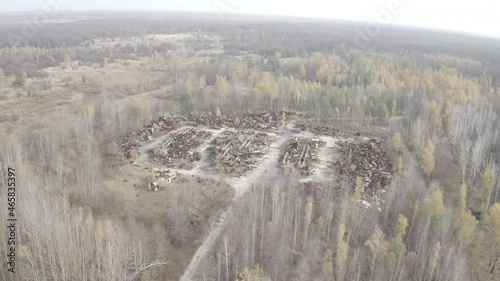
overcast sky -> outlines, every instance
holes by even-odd
[[[243,0],[104,0],[0,0],[0,8],[1,12],[42,11],[44,4],[59,1],[61,10],[134,10],[138,9],[147,10],[163,10],[204,11],[218,13],[230,12],[235,13],[282,15],[314,17],[361,21],[385,21],[391,24],[396,24],[462,31],[500,37],[500,0],[359,0]]]

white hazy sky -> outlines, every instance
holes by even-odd
[[[57,3],[61,10],[163,10],[202,11],[218,13],[225,12],[249,14],[261,14],[299,16],[350,20],[371,22],[376,20],[376,14],[387,15],[382,18],[392,24],[398,24],[460,31],[500,37],[500,0],[342,0],[253,0],[124,0],[0,0],[0,12],[42,11],[45,3]],[[398,9],[387,9],[392,5],[396,5]]]

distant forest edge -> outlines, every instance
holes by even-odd
[[[60,13],[61,18],[66,19],[61,23],[50,22],[37,27],[27,19],[31,16],[5,16],[0,21],[0,47],[29,46],[48,49],[74,47],[98,38],[110,39],[158,34],[201,33],[216,33],[224,36],[225,42],[224,48],[227,55],[240,55],[250,51],[263,56],[273,56],[277,51],[284,57],[306,56],[315,52],[330,52],[344,48],[357,48],[354,39],[357,31],[364,29],[365,24],[332,21],[306,20],[302,22],[289,18],[274,20],[252,16],[244,17],[237,17],[233,15],[226,15],[222,18],[205,14],[173,13],[145,13],[137,16],[129,13],[111,15],[100,11],[104,16],[76,13]],[[379,36],[371,37],[368,46],[364,49],[386,52],[398,51],[401,55],[414,53],[444,53],[472,59],[480,61],[492,77],[493,86],[500,86],[500,40],[456,33],[446,33],[429,30],[400,27],[383,27]],[[62,61],[62,56],[56,56],[50,60],[42,61],[43,67],[56,65]],[[93,62],[103,60],[94,56],[81,56],[81,60]],[[115,57],[126,58],[126,49],[123,54],[118,52]],[[145,54],[151,50],[142,50]]]

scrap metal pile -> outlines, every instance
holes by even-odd
[[[254,169],[257,162],[260,159],[271,142],[271,136],[265,133],[253,131],[230,131],[228,130],[213,140],[210,150],[212,160],[216,169],[231,174],[240,175],[249,170]]]
[[[140,130],[131,132],[127,135],[125,143],[121,145],[121,150],[125,158],[132,159],[137,157],[137,149],[139,146],[152,139],[163,135],[172,131],[182,126],[182,122],[185,121],[185,118],[177,117],[170,117],[160,116],[158,120],[154,120],[149,123],[144,125]]]
[[[286,117],[295,114],[291,112],[279,111],[281,112],[268,112],[252,114],[246,114],[234,117],[218,117],[210,115],[190,115],[187,121],[189,125],[198,126],[203,126],[216,129],[224,127],[247,129],[252,129],[264,131],[279,127],[282,125],[282,121],[286,121]]]
[[[294,138],[289,141],[288,146],[286,151],[282,157],[281,164],[283,165],[292,164],[299,171],[300,175],[305,176],[311,175],[312,171],[312,163],[318,161],[317,149],[318,147],[326,145],[326,143],[317,139],[308,139]]]
[[[148,189],[151,191],[156,191],[165,189],[167,185],[171,183],[173,179],[174,179],[178,176],[177,172],[166,169],[160,169],[154,168],[151,172],[151,177],[150,181],[148,185]]]
[[[240,116],[232,117],[218,117],[211,115],[193,115],[191,114],[186,117],[177,117],[161,116],[156,120],[144,125],[140,130],[129,133],[121,146],[121,150],[125,158],[134,160],[137,156],[137,151],[138,147],[147,142],[184,126],[203,127],[217,129],[224,127],[232,128],[253,129],[263,131],[269,131],[275,128],[282,126],[287,117],[296,114],[293,112],[280,111],[278,112],[269,112],[250,114],[244,114]]]
[[[185,168],[186,164],[201,160],[201,154],[195,150],[207,139],[211,136],[211,133],[206,131],[192,128],[186,128],[184,129],[172,134],[170,138],[155,148],[153,154],[153,161],[162,163],[169,167]]]
[[[285,117],[284,121],[286,122],[287,113],[283,111],[281,112],[270,112],[254,114],[247,114],[237,117],[228,117],[227,122],[233,127],[238,128],[242,128],[260,130],[269,130],[275,128],[279,128],[282,124],[283,114]]]
[[[334,163],[335,168],[339,174],[348,174],[352,185],[354,186],[357,177],[361,178],[365,184],[365,191],[374,194],[377,189],[381,188],[383,189],[391,183],[392,164],[389,157],[382,148],[381,141],[374,139],[369,140],[367,139],[357,143],[350,141],[340,141],[337,143],[341,156],[341,160]]]
[[[317,135],[334,136],[335,136],[340,133],[340,131],[331,127],[318,125],[303,121],[299,121],[295,125],[296,128],[302,131],[308,131]]]

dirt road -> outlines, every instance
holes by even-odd
[[[214,130],[203,129],[212,132],[212,137],[201,145],[197,150],[204,155],[192,170],[174,169],[169,169],[184,175],[192,175],[211,178],[223,179],[235,189],[235,197],[232,206],[223,212],[199,248],[198,248],[180,280],[183,281],[193,280],[194,276],[201,261],[212,248],[216,241],[223,231],[227,221],[226,219],[230,214],[233,206],[238,203],[242,195],[246,193],[253,184],[259,182],[264,177],[278,174],[279,170],[278,162],[281,145],[290,138],[298,135],[292,133],[294,122],[288,123],[285,129],[276,134],[268,133],[276,138],[275,139],[258,164],[257,168],[240,177],[230,177],[217,174],[209,168],[209,156],[204,152],[212,140],[222,133],[226,129]],[[162,164],[152,164],[150,156],[148,152],[155,147],[167,139],[174,132],[181,132],[189,127],[184,127],[169,133],[154,140],[146,144],[139,148],[139,156],[136,161],[139,166],[150,167],[163,168]],[[326,159],[322,162],[326,163]]]
[[[293,127],[293,122],[290,122],[287,126],[284,131],[280,133],[275,140],[270,146],[267,152],[263,157],[257,168],[249,172],[246,176],[239,177],[231,177],[226,180],[235,190],[236,195],[233,204],[238,204],[241,197],[253,184],[259,181],[266,173],[271,174],[276,174],[278,168],[277,164],[280,151],[280,147],[286,140],[292,136],[291,131]],[[213,247],[217,239],[222,233],[227,222],[226,218],[230,215],[232,207],[229,208],[229,209],[222,213],[221,217],[205,239],[202,245],[198,249],[192,259],[186,270],[179,280],[184,281],[188,281],[193,280],[198,267],[201,261],[205,256]]]

